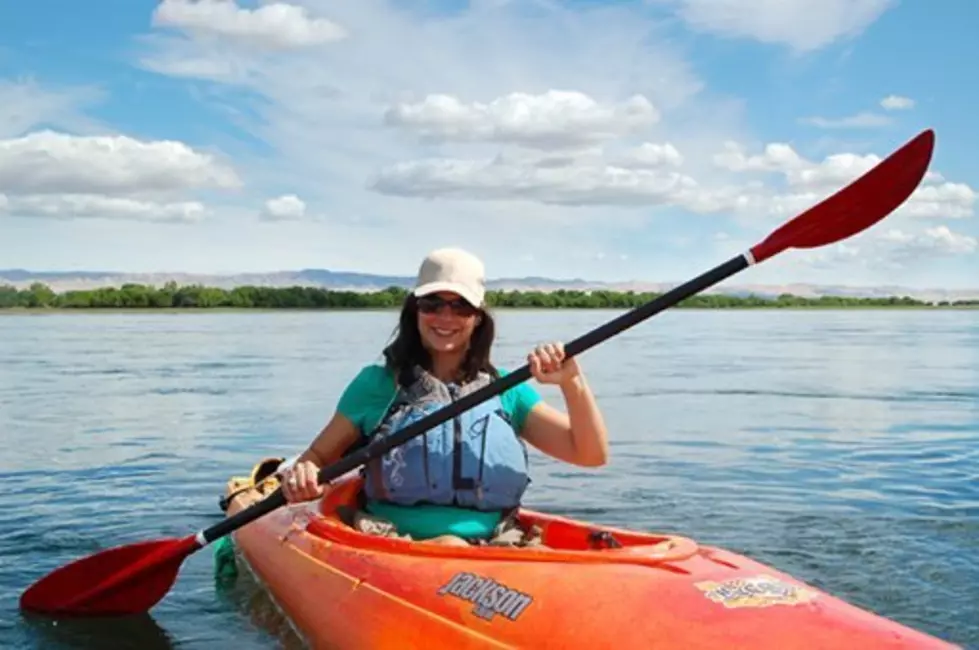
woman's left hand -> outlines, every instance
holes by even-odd
[[[566,359],[563,344],[558,341],[537,346],[528,356],[528,362],[532,374],[541,384],[551,384],[564,385],[571,381],[579,375],[580,369],[574,357]]]

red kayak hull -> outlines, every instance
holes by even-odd
[[[336,514],[336,506],[353,504],[362,483],[352,476],[335,484],[321,500],[279,509],[233,533],[238,556],[266,588],[296,629],[313,648],[563,648],[680,648],[698,650],[736,647],[768,650],[952,648],[956,646],[859,608],[745,556],[674,535],[639,533],[523,510],[521,521],[541,527],[546,548],[459,547],[362,534],[343,523]],[[252,488],[231,498],[229,516],[262,497]],[[622,548],[592,548],[592,532],[608,532]],[[228,495],[248,483],[250,479],[233,479],[228,486]]]

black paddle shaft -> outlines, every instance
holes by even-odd
[[[419,420],[392,435],[375,441],[334,463],[320,469],[317,480],[321,484],[325,484],[381,456],[388,451],[459,415],[469,409],[519,384],[532,376],[529,365],[525,365],[519,369]],[[566,358],[575,356],[697,293],[749,267],[748,256],[741,254],[602,325],[565,345]],[[209,543],[286,504],[283,491],[279,488],[265,499],[203,531],[204,538]]]

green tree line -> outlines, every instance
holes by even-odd
[[[380,309],[399,307],[408,292],[405,288],[393,287],[371,292],[343,291],[306,286],[277,287],[245,286],[227,289],[197,285],[182,286],[170,281],[162,287],[138,284],[67,291],[56,293],[43,283],[36,283],[25,289],[0,284],[0,309],[157,309],[188,308],[335,309],[363,308]],[[553,291],[487,291],[487,302],[491,307],[512,308],[632,308],[653,299],[659,294],[650,292],[557,290]],[[699,294],[686,299],[679,306],[695,308],[930,307],[930,303],[904,296],[874,298],[831,296],[808,298],[787,294],[774,298],[709,294]],[[979,299],[937,303],[937,306],[979,306]]]

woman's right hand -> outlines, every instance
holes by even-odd
[[[317,477],[319,469],[313,462],[307,460],[294,464],[280,473],[280,482],[284,496],[288,503],[292,503],[312,500],[322,495],[324,489],[318,484]]]

